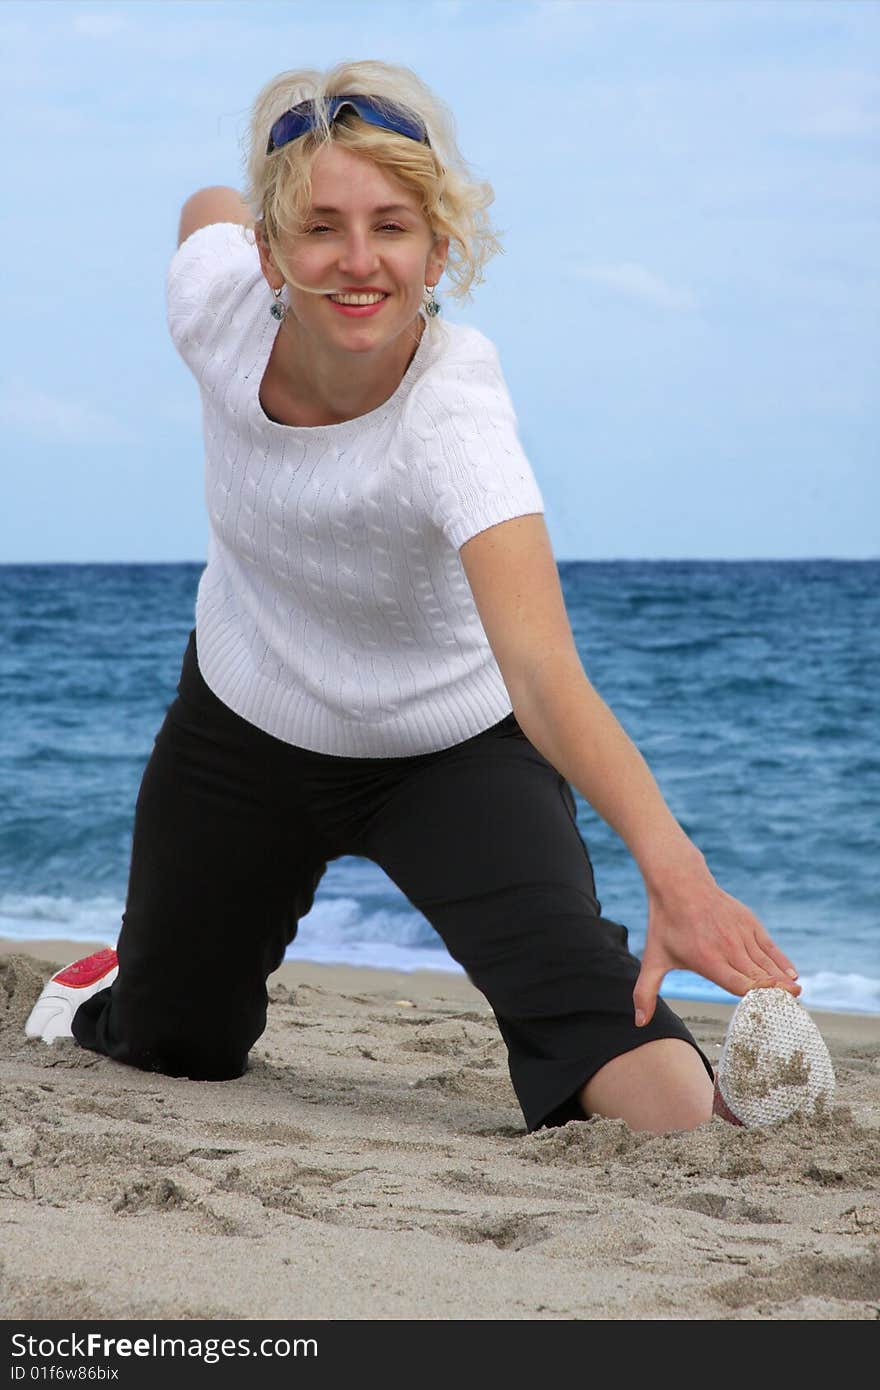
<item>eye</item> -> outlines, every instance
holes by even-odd
[[[318,232],[324,232],[333,230],[325,224],[316,224],[308,229],[308,234],[312,234]],[[381,229],[402,232],[407,229],[397,224],[383,224]]]

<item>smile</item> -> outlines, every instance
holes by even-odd
[[[385,294],[350,294],[352,295],[328,296],[328,300],[337,311],[351,316],[362,317],[371,315],[377,312],[389,296]]]

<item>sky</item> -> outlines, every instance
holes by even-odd
[[[0,369],[0,562],[204,561],[207,544],[199,390],[168,337],[163,295],[182,202],[200,186],[243,183],[243,139],[256,92],[279,71],[369,58],[411,66],[454,112],[459,146],[474,175],[494,186],[491,216],[504,246],[465,305],[438,296],[447,319],[479,327],[497,346],[527,454],[539,483],[556,559],[869,558],[880,556],[880,5],[873,0],[357,0],[262,3],[6,0],[0,7],[4,283]]]

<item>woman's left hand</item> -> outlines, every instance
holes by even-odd
[[[641,970],[633,993],[637,1027],[649,1023],[654,1013],[658,991],[667,972],[674,969],[691,970],[739,997],[755,987],[780,986],[796,997],[801,991],[794,965],[774,943],[757,917],[744,904],[720,888],[704,862],[669,875],[661,885],[648,885],[648,929]]]

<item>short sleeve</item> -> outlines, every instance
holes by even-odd
[[[411,399],[409,409],[410,446],[415,450],[415,472],[432,520],[456,550],[475,535],[493,525],[518,516],[544,512],[544,504],[536,478],[520,442],[516,417],[495,347],[483,334],[473,333],[479,345],[459,360],[439,364],[419,381]]]
[[[242,224],[224,222],[209,224],[198,229],[183,241],[171,258],[166,277],[166,302],[168,327],[175,346],[198,380],[202,369],[226,323],[238,287],[259,260],[254,242],[245,239],[246,228]]]

